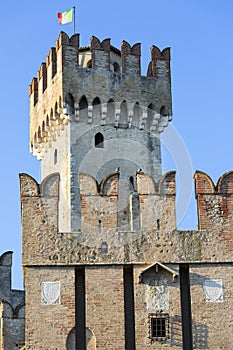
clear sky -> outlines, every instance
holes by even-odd
[[[100,39],[111,38],[111,44],[119,48],[122,40],[128,41],[131,45],[137,42],[142,43],[142,72],[145,76],[150,57],[150,46],[155,45],[162,49],[169,46],[171,50],[172,93],[173,97],[173,116],[172,127],[179,133],[190,156],[193,172],[197,169],[206,172],[216,182],[223,173],[233,169],[232,154],[232,143],[233,121],[231,107],[233,99],[233,47],[232,43],[233,25],[233,0],[148,0],[142,1],[134,0],[120,0],[112,2],[105,0],[93,1],[49,0],[32,1],[27,0],[3,2],[1,8],[0,92],[1,110],[1,146],[0,199],[1,231],[0,254],[12,249],[13,253],[13,288],[22,288],[21,258],[21,232],[19,186],[18,174],[24,171],[40,181],[40,164],[29,152],[29,111],[28,88],[32,78],[37,75],[37,71],[62,30],[73,35],[73,24],[58,25],[57,12],[62,12],[76,5],[77,29],[81,36],[81,46],[89,45],[89,39],[93,34]],[[185,217],[179,224],[180,229],[195,229],[197,223],[194,193]],[[169,152],[165,151],[164,172],[176,168],[176,160],[170,159]]]

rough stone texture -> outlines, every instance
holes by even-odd
[[[24,291],[16,290],[11,290],[11,280],[12,258],[12,252],[6,252],[0,256],[0,343],[1,349],[8,350],[15,350],[19,348],[16,344],[24,343],[25,312],[24,308],[25,306],[25,300]]]

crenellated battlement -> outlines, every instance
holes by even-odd
[[[194,178],[195,178],[195,189],[197,201],[198,213],[198,225],[199,229],[206,230],[215,230],[226,241],[229,246],[229,249],[232,250],[233,237],[231,229],[233,222],[233,171],[230,171],[222,175],[219,179],[215,185],[212,180],[208,175],[200,171],[196,171]]]
[[[79,33],[69,38],[66,33],[61,32],[55,47],[51,48],[45,62],[41,64],[37,77],[33,78],[29,89],[30,101],[30,147],[34,155],[41,159],[45,150],[59,135],[69,122],[83,123],[89,126],[111,124],[119,128],[123,124],[129,127],[133,126],[160,134],[171,119],[172,110],[171,103],[170,70],[170,48],[161,51],[154,45],[151,49],[151,61],[149,65],[147,76],[141,76],[141,45],[137,43],[131,46],[128,42],[123,41],[120,50],[112,46],[109,38],[101,41],[93,35],[90,40],[90,46],[79,47]]]

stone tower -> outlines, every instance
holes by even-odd
[[[69,333],[76,329],[77,343],[84,342],[83,333],[89,331],[100,343],[99,348],[116,348],[123,349],[126,343],[124,322],[128,322],[124,302],[124,290],[128,282],[130,297],[133,272],[132,263],[145,262],[136,248],[135,241],[140,238],[140,230],[161,226],[175,228],[174,203],[174,174],[172,173],[161,179],[161,155],[159,135],[171,119],[170,48],[160,51],[156,46],[152,46],[147,76],[141,76],[140,44],[130,45],[124,40],[120,50],[112,46],[109,39],[101,41],[93,36],[88,47],[79,47],[79,34],[69,37],[62,31],[54,47],[49,53],[30,86],[30,144],[32,153],[41,161],[41,186],[27,174],[20,174],[21,188],[23,237],[23,261],[27,294],[27,307],[26,342],[28,348],[37,346],[41,340],[41,331],[38,327],[44,325],[48,332],[44,340],[46,344],[60,349],[65,348]],[[169,223],[162,219],[159,208],[153,223],[147,214],[147,207],[156,201],[160,208],[164,207],[163,196],[169,193],[165,206],[173,214]],[[58,294],[57,300],[49,301],[43,296],[45,291]],[[101,302],[97,302],[99,293],[105,289],[106,296]],[[33,312],[37,313],[39,323],[29,321]],[[90,299],[84,308],[81,297]],[[43,305],[41,312],[36,310],[36,303]],[[151,189],[155,195],[147,196]],[[111,306],[111,300],[116,297],[116,301]],[[102,306],[108,314],[102,314]],[[108,326],[114,321],[115,327]],[[45,317],[47,321],[40,322]]]
[[[190,350],[194,341],[196,348],[228,348],[233,340],[232,336],[225,337],[223,329],[217,333],[214,326],[220,322],[219,315],[224,306],[228,313],[224,320],[227,327],[231,326],[232,297],[225,302],[223,288],[233,288],[232,272],[232,234],[230,229],[232,221],[233,172],[223,175],[217,189],[208,176],[200,172],[195,173],[196,192],[198,201],[199,231],[176,231],[175,198],[176,192],[174,171],[161,175],[160,134],[171,119],[170,51],[168,47],[161,52],[156,46],[152,46],[147,76],[141,76],[140,44],[130,45],[124,40],[120,50],[112,46],[109,39],[101,41],[93,36],[90,41],[90,46],[80,47],[78,33],[70,37],[61,31],[55,48],[51,48],[45,63],[41,64],[37,78],[33,78],[30,88],[30,150],[41,162],[41,184],[27,174],[20,174],[21,213],[23,237],[23,262],[26,297],[26,349],[131,350],[184,348]],[[222,276],[229,276],[231,282],[227,283]],[[213,319],[204,317],[213,311]]]

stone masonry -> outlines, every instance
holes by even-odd
[[[25,312],[25,298],[24,291],[16,290],[11,290],[11,280],[12,258],[12,252],[8,251],[10,252],[6,252],[0,256],[0,348],[6,350],[15,350],[20,348],[24,343]]]
[[[109,38],[102,41],[93,36],[90,41],[90,46],[80,47],[78,33],[70,38],[62,31],[55,46],[51,50],[30,86],[30,137],[31,151],[41,162],[41,184],[27,174],[20,174],[20,186],[23,245],[23,263],[26,297],[25,349],[61,350],[70,349],[87,350],[204,349],[230,349],[233,342],[232,326],[233,320],[233,264],[232,253],[233,171],[222,175],[216,185],[205,173],[198,171],[194,174],[198,213],[198,230],[178,231],[176,225],[176,193],[175,172],[161,173],[160,135],[171,120],[172,109],[169,48],[160,51],[156,46],[152,46],[147,76],[141,76],[140,44],[131,45],[124,40],[120,50],[112,46]]]

